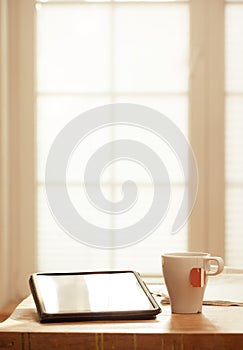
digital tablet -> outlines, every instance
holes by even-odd
[[[100,272],[83,272],[61,273],[38,273],[31,275],[29,281],[31,290],[36,306],[40,321],[41,322],[81,321],[96,320],[113,320],[136,319],[148,319],[155,318],[157,314],[161,312],[160,308],[137,272],[131,271],[102,271]]]

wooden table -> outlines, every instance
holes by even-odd
[[[162,306],[162,312],[155,320],[102,322],[98,321],[92,322],[83,322],[52,324],[40,324],[37,316],[36,309],[31,296],[21,303],[7,320],[0,324],[0,350],[4,349],[33,350],[53,350],[57,349],[64,350],[71,350],[75,349],[84,350],[141,350],[167,349],[174,350],[227,349],[238,350],[243,349],[243,307],[235,306],[203,306],[203,313],[193,315],[171,314],[170,305]],[[243,288],[240,292],[243,296]]]

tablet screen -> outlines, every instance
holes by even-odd
[[[46,313],[68,313],[83,312],[81,313],[139,310],[153,310],[154,307],[141,286],[136,277],[131,271],[124,273],[72,274],[37,274],[36,283],[41,296],[43,305]]]

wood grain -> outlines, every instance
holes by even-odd
[[[155,320],[100,322],[78,322],[54,324],[40,324],[37,315],[34,303],[32,297],[28,297],[19,305],[8,319],[0,324],[0,349],[37,350],[49,349],[72,350],[76,349],[83,350],[152,350],[156,349],[163,350],[185,350],[238,349],[243,349],[243,308],[234,306],[230,307],[216,306],[203,306],[203,314],[184,315],[186,314],[171,314],[170,305],[162,306],[162,312]]]

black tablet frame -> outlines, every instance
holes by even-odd
[[[60,272],[38,273],[32,274],[29,279],[29,283],[32,295],[34,299],[37,310],[39,317],[40,323],[55,322],[85,321],[104,320],[125,320],[154,319],[162,310],[153,297],[145,283],[140,276],[138,272],[131,270],[122,270],[120,271],[105,271],[71,272]],[[141,288],[149,300],[153,308],[150,310],[139,310],[119,311],[97,312],[79,312],[57,313],[46,313],[42,297],[39,289],[37,280],[39,275],[52,276],[88,275],[93,274],[123,274],[125,273],[132,273],[136,278]]]

